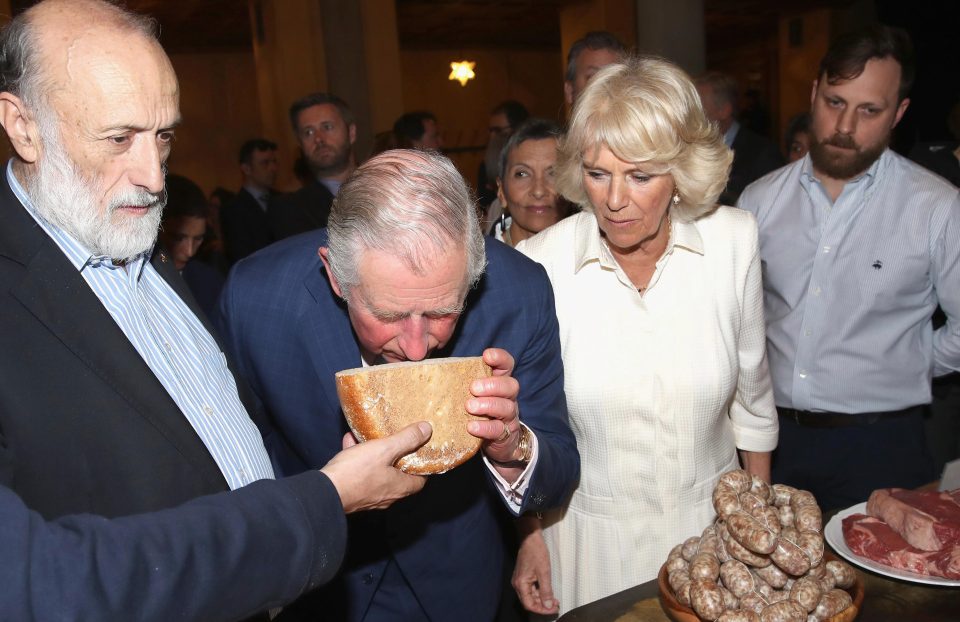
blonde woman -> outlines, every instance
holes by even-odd
[[[579,99],[558,159],[558,190],[585,210],[517,246],[519,250],[544,265],[555,289],[570,418],[582,458],[581,482],[566,507],[539,522],[527,518],[513,582],[526,608],[537,613],[563,612],[654,578],[672,546],[699,532],[715,518],[710,496],[719,474],[740,466],[769,481],[770,453],[777,443],[778,425],[766,360],[760,265],[756,224],[751,214],[715,203],[726,182],[732,155],[704,114],[696,91],[686,73],[667,61],[647,56],[608,66],[595,75]]]

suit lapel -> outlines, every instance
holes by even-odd
[[[26,243],[14,248],[25,269],[23,280],[11,289],[11,294],[27,308],[66,348],[103,381],[104,385],[118,394],[138,413],[150,422],[157,431],[174,444],[199,475],[216,487],[226,488],[224,478],[206,448],[175,403],[81,276],[51,239],[38,227],[9,189],[4,179],[0,193],[0,210],[7,219],[7,234],[14,236],[20,234]],[[26,250],[30,256],[21,253]]]
[[[315,304],[308,307],[307,315],[304,319],[312,342],[306,346],[317,373],[324,396],[333,409],[339,410],[339,399],[336,391],[335,372],[361,366],[361,357],[358,344],[354,336],[345,304],[334,295],[321,263],[318,258],[304,281],[304,285]]]

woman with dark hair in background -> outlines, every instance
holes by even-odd
[[[497,179],[498,197],[503,209],[492,233],[497,239],[512,246],[565,218],[569,213],[570,204],[559,196],[555,187],[555,169],[557,157],[558,138],[563,134],[559,125],[552,121],[541,119],[531,119],[521,125],[509,139],[501,152]]]
[[[803,158],[809,150],[811,138],[810,133],[810,117],[809,113],[803,113],[794,116],[789,120],[785,134],[785,145],[787,160],[791,163]]]
[[[208,207],[203,191],[192,181],[179,175],[169,174],[166,180],[167,203],[163,213],[160,234],[160,242],[163,248],[185,280],[194,297],[207,317],[211,317],[224,283],[224,278],[218,270],[195,257],[206,238]]]

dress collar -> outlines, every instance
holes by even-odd
[[[591,212],[586,211],[576,216],[577,220],[574,241],[575,256],[574,271],[577,272],[589,263],[597,262],[603,267],[614,269],[618,265],[613,255],[603,240],[595,215]],[[671,219],[671,235],[663,257],[670,255],[677,248],[703,255],[704,251],[702,238],[695,222],[686,222],[681,220],[674,214]]]

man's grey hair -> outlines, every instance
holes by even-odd
[[[586,49],[595,50],[609,50],[622,57],[626,55],[626,49],[622,42],[612,33],[605,31],[591,31],[573,43],[568,53],[567,65],[565,76],[565,81],[573,83],[576,77],[576,64],[580,54]]]
[[[19,97],[34,116],[45,112],[47,104],[46,96],[50,90],[50,81],[41,58],[39,40],[40,33],[34,23],[34,14],[52,4],[48,2],[36,5],[16,16],[0,33],[0,91],[10,93]],[[86,15],[92,23],[107,24],[121,30],[138,33],[150,39],[157,40],[158,26],[156,20],[150,17],[131,12],[112,3],[101,0],[77,0],[69,4],[77,7],[77,12]]]
[[[713,101],[717,105],[730,104],[735,115],[737,111],[738,103],[738,93],[739,89],[737,80],[731,75],[718,71],[708,71],[695,78],[694,83],[698,86],[707,86],[711,88]]]
[[[359,263],[364,251],[371,249],[391,254],[417,274],[426,274],[427,262],[453,249],[459,249],[467,255],[467,278],[465,287],[472,287],[480,279],[486,266],[484,242],[471,192],[463,178],[449,159],[439,153],[408,150],[390,150],[377,155],[361,165],[341,187],[332,207],[328,222],[328,259],[333,276],[340,285],[343,296],[349,302],[350,292],[359,282]]]

